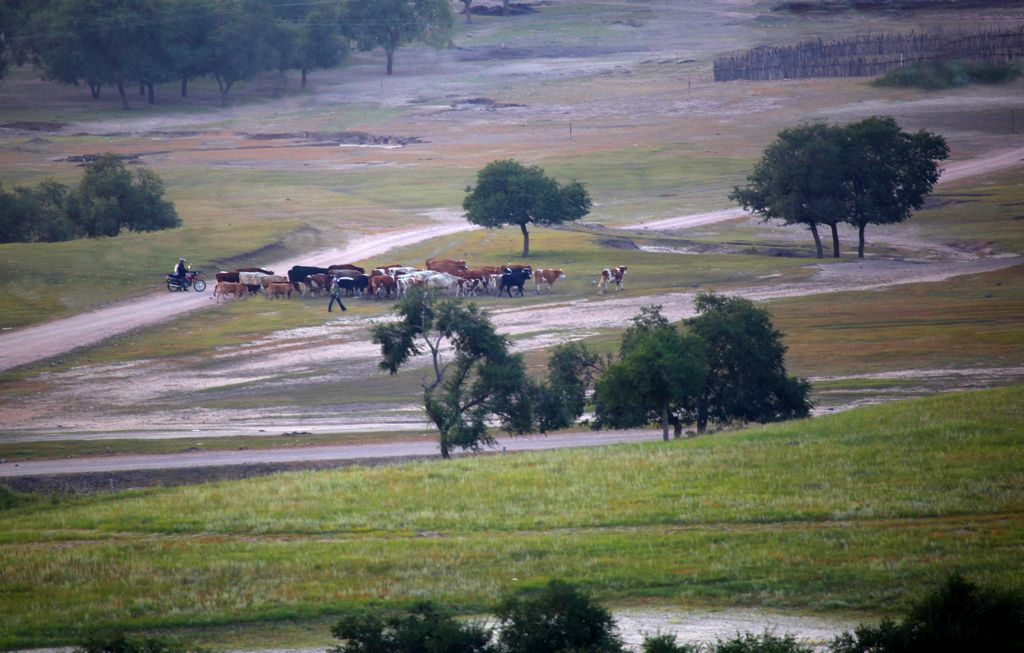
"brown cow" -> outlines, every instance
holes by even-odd
[[[329,288],[332,279],[331,275],[321,273],[308,275],[304,283],[308,289],[311,296],[317,296],[321,294]]]
[[[458,271],[467,269],[467,265],[465,260],[440,259],[431,258],[426,261],[426,269],[441,272],[445,272],[450,274],[454,274]]]
[[[379,299],[383,296],[389,298],[393,295],[396,289],[397,283],[394,278],[385,274],[375,275],[369,278],[369,291],[371,295]]]
[[[266,289],[266,298],[270,299],[282,297],[289,299],[293,291],[293,288],[290,282],[273,282],[268,285]]]
[[[216,282],[223,282],[238,283],[240,280],[239,272],[235,271],[220,271],[215,274]]]
[[[535,285],[537,294],[540,294],[542,285],[546,286],[553,294],[553,289],[554,283],[558,280],[566,278],[564,271],[560,269],[538,269],[533,271],[533,278]]]
[[[627,266],[620,266],[602,270],[598,282],[600,293],[603,294],[607,291],[608,283],[614,282],[618,290],[622,290],[623,280],[627,270]]]
[[[239,299],[243,297],[247,291],[246,285],[233,282],[220,282],[215,285],[213,296],[218,304],[221,298],[232,295]]]
[[[265,276],[260,279],[260,284],[264,289],[268,288],[270,284],[275,283],[283,283],[288,282],[287,276],[281,275],[268,275],[270,276]]]

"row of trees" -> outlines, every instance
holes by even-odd
[[[138,85],[154,103],[154,85],[178,80],[182,97],[187,96],[189,81],[206,75],[216,80],[224,103],[232,86],[266,71],[300,70],[304,88],[309,71],[340,66],[353,46],[366,50],[382,47],[387,55],[387,74],[392,74],[395,50],[416,40],[441,47],[449,45],[455,18],[448,0],[329,0],[322,2],[290,2],[286,0],[5,0],[0,9],[0,77],[5,72],[8,57],[19,64],[32,62],[42,67],[45,78],[66,84],[88,86],[95,99],[105,85],[117,88],[123,107],[128,108],[128,88]]]
[[[845,222],[858,230],[858,257],[864,258],[865,232],[868,225],[900,223],[921,207],[942,172],[937,163],[948,158],[949,150],[943,137],[923,130],[913,133],[904,132],[893,118],[874,116],[848,125],[809,124],[783,130],[765,150],[744,187],[735,187],[729,198],[766,219],[780,219],[787,223],[806,225],[812,233],[818,258],[824,257],[819,227],[826,224],[831,230],[834,258],[840,258],[838,225]]]
[[[11,193],[0,188],[0,243],[15,242],[58,242],[82,237],[115,236],[123,229],[138,231],[152,231],[176,227],[182,224],[173,204],[163,198],[164,188],[162,180],[148,168],[140,167],[130,173],[117,155],[105,154],[87,165],[80,185],[73,189],[51,180],[44,181],[36,188],[15,187]]]
[[[398,320],[374,325],[371,340],[382,347],[381,369],[394,374],[419,353],[429,353],[431,366],[422,383],[425,413],[438,430],[442,458],[449,458],[455,448],[475,450],[494,443],[486,425],[496,420],[506,432],[521,434],[537,430],[543,432],[570,426],[583,414],[589,389],[594,386],[595,427],[633,427],[659,420],[667,441],[671,424],[678,438],[685,424],[693,422],[702,433],[710,423],[767,422],[809,415],[809,383],[786,375],[781,333],[772,326],[768,313],[744,299],[702,293],[697,300],[698,316],[684,323],[684,332],[668,322],[657,306],[644,309],[624,335],[617,360],[599,355],[580,342],[558,346],[549,360],[546,379],[537,382],[528,376],[521,355],[512,353],[509,340],[498,332],[480,308],[459,298],[442,298],[421,289],[412,289],[396,305]]]

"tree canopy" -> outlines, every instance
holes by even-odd
[[[523,165],[513,160],[497,160],[488,164],[478,172],[475,186],[467,187],[463,207],[469,222],[489,228],[500,228],[507,225],[519,225],[523,236],[523,257],[529,257],[529,224],[544,225],[556,225],[580,219],[589,212],[592,202],[584,186],[578,180],[562,185],[544,173],[540,167]]]
[[[415,41],[420,41],[436,47],[446,47],[450,45],[455,20],[449,0],[360,0],[350,5],[347,16],[352,34],[361,50],[371,50],[377,47],[383,48],[386,56],[386,74],[392,75],[395,52],[401,47]]]
[[[678,425],[676,433],[681,433],[681,416],[693,408],[704,386],[708,365],[703,343],[699,337],[682,333],[660,314],[660,306],[644,307],[624,335],[620,347],[620,357],[595,384],[594,399],[597,426],[632,427],[656,421],[661,423],[664,441],[669,439],[669,423]]]
[[[782,130],[774,142],[767,146],[743,188],[735,187],[730,198],[766,219],[781,219],[786,222],[807,225],[813,235],[818,257],[823,256],[818,224],[828,224],[832,231],[833,257],[840,257],[837,223],[846,222],[859,230],[858,256],[863,259],[866,225],[900,222],[907,219],[912,211],[921,207],[925,198],[939,178],[938,162],[948,157],[948,147],[942,137],[923,130],[913,133],[903,132],[893,118],[876,116],[843,126],[813,124]]]
[[[511,353],[508,339],[498,334],[489,319],[476,304],[467,303],[460,298],[442,298],[420,288],[413,288],[395,305],[399,321],[377,324],[372,329],[372,342],[380,345],[383,358],[379,368],[394,374],[413,357],[428,351],[431,358],[431,369],[422,382],[425,412],[439,431],[442,458],[449,458],[453,448],[475,450],[494,442],[487,429],[487,419],[497,419],[504,430],[511,433],[527,433],[533,428],[532,401],[536,392],[526,374],[522,357]]]
[[[808,416],[810,412],[809,385],[806,380],[788,376],[784,364],[785,347],[782,342],[782,333],[774,327],[767,311],[740,297],[727,297],[713,293],[700,293],[695,302],[697,316],[686,321],[686,327],[705,342],[708,365],[706,379],[691,416],[699,432],[703,432],[709,422],[724,424],[731,422],[767,422]]]

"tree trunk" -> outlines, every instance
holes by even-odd
[[[509,0],[503,0],[502,8],[503,16],[506,17],[509,15]]]
[[[391,75],[393,71],[394,49],[387,49],[386,52],[387,61],[386,66],[386,74]]]
[[[89,82],[90,91],[92,99],[98,99],[100,95],[101,85],[93,82]]]
[[[858,248],[858,258],[862,259],[864,258],[865,240],[865,232],[866,224],[862,223],[858,225],[858,235],[859,239]]]
[[[662,413],[661,417],[663,441],[669,441],[669,424],[668,409],[667,405],[662,407]]]
[[[470,8],[473,0],[460,0],[464,5],[464,12],[463,12],[466,16],[466,24],[472,24],[472,21]]]
[[[147,102],[151,105],[155,104],[154,84],[149,81],[146,85],[147,91]]]
[[[708,422],[708,414],[707,407],[703,400],[698,402],[696,419],[697,433],[699,435],[704,434],[706,430]]]
[[[302,90],[306,88],[308,72],[308,68],[304,67],[301,70],[301,80],[300,87]]]
[[[181,97],[183,98],[188,97],[188,81],[189,79],[187,75],[182,75],[181,82]]]
[[[833,222],[830,225],[832,235],[833,247],[833,257],[839,260],[840,256],[840,248],[838,230],[838,223]]]
[[[523,247],[522,258],[529,258],[529,234],[526,223],[522,223],[520,226],[523,237]]]
[[[119,80],[116,84],[122,104],[122,108],[127,111],[129,108],[125,90],[124,83]]]
[[[823,249],[820,236],[818,230],[817,223],[812,221],[810,224],[810,229],[815,243],[816,251],[816,257],[819,259],[823,259]]]
[[[673,427],[673,437],[677,439],[681,438],[683,429],[683,425],[679,417],[675,415],[670,415],[670,422]]]
[[[448,444],[448,439],[446,433],[442,432],[440,435],[440,445],[441,455],[442,459],[447,460],[451,458],[450,448]]]
[[[139,82],[139,95],[141,96],[146,94],[146,88],[145,83],[141,82]]]

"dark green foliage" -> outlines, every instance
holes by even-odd
[[[527,591],[505,598],[495,611],[501,627],[498,638],[498,650],[502,653],[567,653],[571,651],[583,653],[621,653],[624,649],[611,613],[595,603],[578,589],[564,582],[553,580],[540,590]]]
[[[760,635],[745,633],[728,640],[720,640],[714,648],[714,653],[814,653],[810,646],[799,643],[793,636],[788,634],[779,636],[767,631]]]
[[[421,602],[406,610],[381,613],[359,610],[344,615],[332,628],[333,636],[342,641],[339,645],[330,649],[330,653],[488,653],[492,651],[491,631],[480,624],[458,622],[449,613],[430,602]]]
[[[836,191],[838,181],[841,177],[841,127],[811,123],[779,132],[776,141],[766,147],[752,174],[747,177],[747,187],[735,187],[729,197],[746,209],[758,214],[765,219],[779,219],[787,223],[808,225],[814,239],[818,258],[822,258],[823,254],[818,225],[825,224],[832,226],[833,238],[833,256],[839,258],[839,244],[836,226],[845,216],[842,194]]]
[[[181,222],[172,204],[163,199],[164,187],[158,177],[148,169],[138,168],[134,177],[125,167],[120,158],[112,154],[105,154],[95,161],[87,165],[83,180],[77,189],[70,194],[68,201],[68,215],[83,235],[90,237],[103,236],[116,236],[122,228],[138,231],[152,231],[180,226]]]
[[[669,634],[660,634],[658,635],[646,637],[643,642],[641,649],[642,653],[701,653],[701,647],[697,646],[677,643],[676,636]]]
[[[701,433],[709,422],[766,422],[809,416],[811,405],[808,398],[809,385],[805,380],[788,377],[784,365],[785,347],[782,343],[782,333],[775,329],[766,310],[758,308],[750,301],[739,297],[727,297],[711,293],[700,293],[695,302],[698,315],[686,321],[687,327],[704,341],[709,365],[706,381],[692,415]]]
[[[207,650],[197,647],[185,645],[176,641],[153,637],[131,636],[118,632],[112,633],[101,633],[88,637],[73,653],[211,653]]]
[[[562,344],[555,347],[548,361],[546,383],[540,388],[536,408],[539,431],[546,432],[571,426],[584,413],[587,391],[605,367],[604,360],[596,353],[591,351],[584,343],[575,342]]]
[[[822,255],[817,224],[828,224],[833,232],[833,256],[839,257],[837,224],[844,221],[857,228],[859,237],[858,256],[863,259],[865,230],[868,224],[890,224],[904,221],[920,206],[940,176],[938,162],[948,157],[948,147],[942,137],[923,130],[913,133],[903,132],[892,118],[875,116],[845,126],[809,125],[782,131],[777,140],[768,146],[743,188],[735,187],[730,198],[767,219],[776,218],[792,223],[807,224],[814,236],[818,257]]]
[[[32,497],[14,491],[0,483],[0,510],[7,510],[34,502]]]
[[[527,167],[513,160],[498,160],[488,164],[478,172],[476,186],[467,188],[463,205],[469,222],[489,228],[500,228],[507,225],[519,225],[524,238],[523,257],[529,257],[529,224],[546,225],[555,225],[580,219],[589,212],[592,202],[585,188],[575,180],[563,186],[545,174],[541,168],[534,166]]]
[[[868,224],[890,224],[905,221],[912,211],[921,207],[940,175],[939,161],[948,158],[949,148],[942,137],[923,130],[913,133],[903,132],[893,118],[874,116],[849,125],[844,130],[843,150],[844,172],[842,183],[847,206],[846,221],[859,230],[858,256],[864,258],[864,230]]]
[[[460,298],[441,298],[420,288],[413,288],[395,306],[400,321],[375,325],[372,330],[372,342],[381,345],[382,360],[378,367],[394,375],[411,358],[425,351],[430,352],[433,372],[423,383],[425,412],[439,430],[442,458],[449,458],[453,447],[474,450],[492,443],[485,424],[488,419],[498,419],[502,428],[511,433],[527,433],[534,424],[532,403],[537,394],[536,388],[526,375],[522,357],[511,353],[507,338],[497,333],[493,325],[476,304],[468,304]],[[441,354],[444,346],[452,346],[452,355]]]
[[[962,86],[973,83],[995,84],[1008,83],[1021,75],[1022,69],[1020,62],[975,62],[953,61],[936,61],[915,64],[894,70],[877,79],[872,83],[878,86],[903,87],[914,87],[932,90]]]
[[[692,411],[703,389],[708,372],[708,363],[703,341],[694,335],[681,333],[660,314],[660,306],[645,307],[623,336],[619,360],[612,364],[595,385],[594,400],[596,417],[595,424],[598,428],[607,426],[620,428],[638,426],[654,421],[660,422],[663,429],[663,439],[668,439],[669,423],[680,423],[679,414]]]
[[[966,651],[1005,652],[1024,652],[1024,595],[1020,592],[1006,592],[983,588],[959,575],[953,575],[940,587],[912,606],[907,617],[900,622],[887,620],[876,626],[864,625],[857,628],[854,634],[846,633],[834,640],[831,647],[834,653],[961,653]]]
[[[436,47],[448,47],[455,21],[449,0],[353,0],[348,6],[344,21],[361,50],[370,50],[382,46],[386,55],[386,74],[392,74],[394,55],[398,48],[418,40]]]

